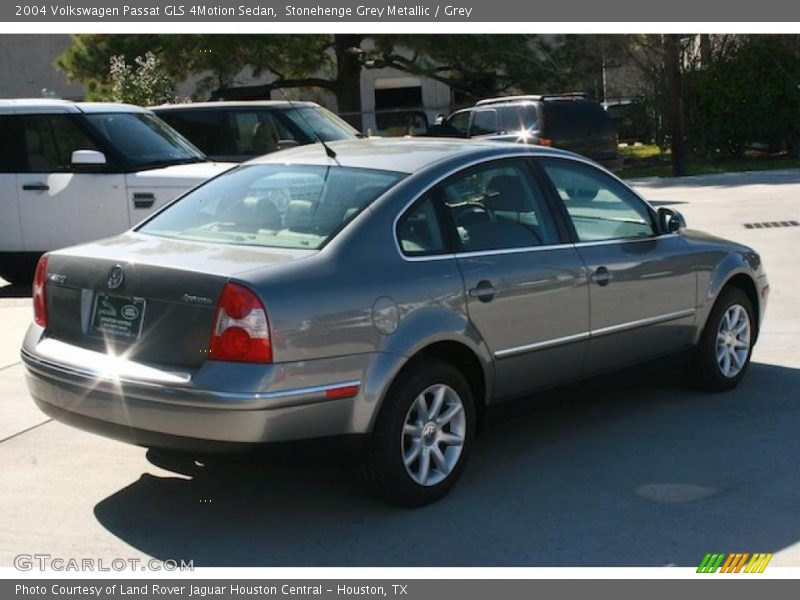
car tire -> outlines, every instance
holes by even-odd
[[[723,290],[712,309],[698,345],[694,354],[690,369],[690,381],[695,388],[709,392],[722,392],[732,389],[738,385],[748,368],[757,331],[755,315],[752,303],[748,295],[740,287],[730,286]]]
[[[393,504],[409,507],[418,507],[437,501],[447,494],[461,475],[475,434],[475,415],[474,398],[468,382],[460,371],[449,363],[436,359],[416,359],[404,369],[390,387],[368,442],[362,464],[362,476],[369,490],[378,497]]]

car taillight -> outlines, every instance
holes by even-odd
[[[244,286],[233,283],[227,283],[223,290],[217,307],[211,339],[209,355],[211,359],[225,361],[268,363],[272,361],[272,353],[268,320],[265,307],[254,292]]]
[[[47,313],[45,292],[46,282],[46,276],[48,257],[45,255],[39,259],[35,272],[33,284],[32,294],[34,313],[34,320],[36,324],[42,327],[47,327]]]
[[[541,146],[545,146],[549,147],[553,145],[553,143],[551,139],[547,138],[539,138],[538,142],[536,143]]]

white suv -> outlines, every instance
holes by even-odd
[[[0,100],[0,277],[10,281],[22,281],[31,278],[36,259],[43,252],[118,234],[126,230],[181,193],[230,168],[233,164],[211,162],[195,147],[149,111],[130,105],[106,103],[78,103],[59,100],[34,99],[30,100]]]

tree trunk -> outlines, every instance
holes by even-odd
[[[682,176],[686,174],[686,163],[685,154],[684,131],[680,53],[680,36],[675,34],[665,34],[664,40],[665,65],[667,77],[667,85],[669,101],[672,171],[674,176]]]
[[[361,57],[350,49],[359,49],[363,39],[363,35],[353,34],[335,34],[334,39],[334,48],[336,59],[336,76],[334,88],[336,96],[338,113],[359,131],[363,130],[360,80],[362,69]]]

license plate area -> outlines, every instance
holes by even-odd
[[[145,298],[114,296],[98,292],[95,296],[92,311],[92,315],[88,331],[89,335],[96,337],[111,337],[123,340],[134,341],[138,339],[141,334],[146,306]]]

